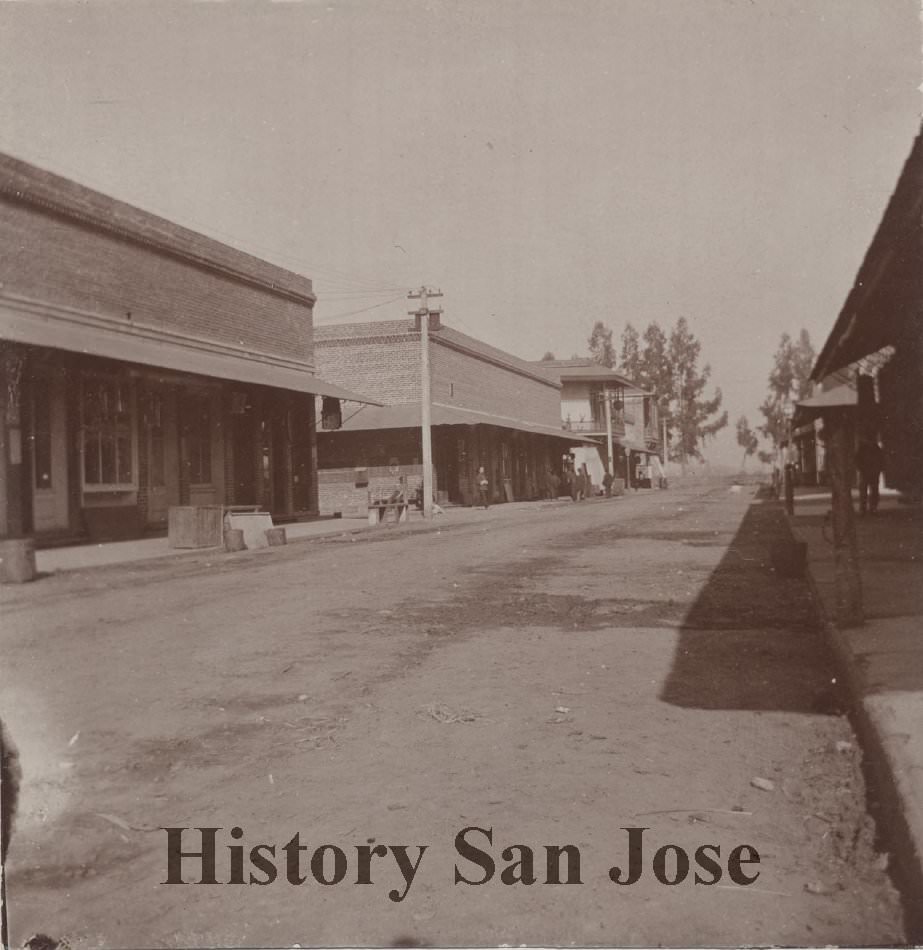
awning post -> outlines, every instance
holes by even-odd
[[[858,626],[863,623],[861,580],[858,559],[855,521],[851,493],[854,472],[852,428],[848,412],[841,409],[824,413],[824,429],[822,435],[826,444],[827,461],[832,493],[832,526],[834,553],[835,591],[835,617],[837,625],[844,628]]]

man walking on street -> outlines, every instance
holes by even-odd
[[[477,484],[480,504],[486,510],[489,506],[489,481],[483,466],[478,468],[477,479]]]

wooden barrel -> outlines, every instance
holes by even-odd
[[[32,538],[21,538],[17,539],[0,539],[0,583],[22,583],[34,580],[36,575],[36,568],[34,542]]]

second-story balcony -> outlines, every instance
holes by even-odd
[[[562,427],[568,431],[589,435],[606,436],[606,421],[602,418],[592,418],[587,420],[582,419],[578,420],[568,419],[562,422]],[[619,436],[625,434],[625,422],[622,413],[613,410],[611,422],[613,435]]]

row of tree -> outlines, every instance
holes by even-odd
[[[595,322],[588,340],[589,355],[601,365],[616,369],[642,387],[655,393],[661,420],[667,423],[669,457],[674,460],[701,458],[705,442],[728,424],[728,412],[721,410],[722,392],[717,386],[709,397],[706,393],[711,374],[710,364],[700,366],[701,344],[692,332],[685,317],[680,317],[668,333],[654,320],[640,332],[629,322],[622,331],[617,352],[611,328],[601,321]],[[768,379],[768,394],[759,409],[764,421],[753,429],[746,415],[739,416],[736,426],[737,442],[743,451],[742,468],[748,457],[755,455],[765,464],[771,463],[789,436],[789,419],[785,413],[795,402],[810,395],[809,377],[816,355],[807,332],[804,328],[796,339],[784,332],[776,352]],[[769,442],[769,450],[760,448],[760,434]],[[543,359],[555,359],[553,352],[546,352]]]
[[[770,442],[771,450],[760,449],[758,433],[752,429],[746,415],[741,415],[737,421],[737,443],[743,449],[742,468],[749,456],[756,454],[760,461],[767,464],[778,458],[779,451],[789,438],[790,414],[796,401],[806,398],[810,395],[810,375],[815,359],[815,352],[807,330],[802,329],[797,339],[793,339],[788,333],[783,333],[773,360],[773,365],[768,378],[768,394],[759,408],[764,420],[756,429]]]
[[[705,395],[712,370],[707,363],[700,366],[701,344],[692,332],[685,317],[680,317],[668,332],[655,321],[650,323],[640,333],[630,322],[623,328],[617,353],[611,328],[601,321],[596,321],[588,340],[589,355],[601,365],[616,369],[641,387],[655,394],[660,420],[667,424],[669,457],[677,461],[689,458],[701,458],[705,440],[713,436],[728,423],[728,411],[721,411],[722,395],[720,388],[715,388],[711,396]],[[554,359],[553,354],[546,353],[544,359]]]

